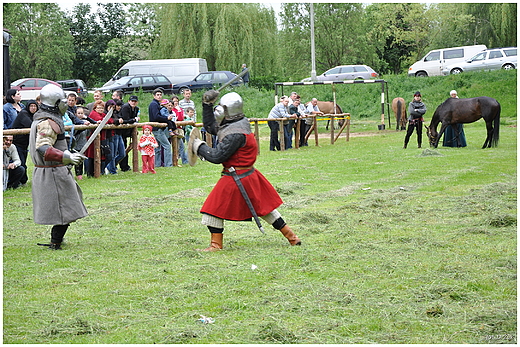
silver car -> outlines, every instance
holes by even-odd
[[[354,80],[376,78],[379,76],[373,69],[366,65],[341,65],[333,68],[316,77],[318,81],[331,81]],[[310,78],[305,78],[302,82],[310,81]]]
[[[480,52],[465,62],[449,65],[445,67],[442,71],[444,75],[455,74],[459,74],[465,71],[490,70],[495,70],[504,69],[508,70],[517,68],[517,47],[510,47],[508,48],[502,48],[488,49]]]

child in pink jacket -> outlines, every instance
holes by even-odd
[[[143,166],[142,169],[142,173],[146,173],[150,172],[154,174],[157,172],[154,169],[154,159],[155,153],[154,149],[159,146],[158,145],[157,141],[152,133],[152,126],[148,125],[143,125],[143,134],[140,139],[139,146],[141,150]]]

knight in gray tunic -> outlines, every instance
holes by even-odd
[[[71,222],[75,221],[88,215],[86,208],[82,200],[82,191],[76,182],[69,166],[80,164],[86,157],[78,153],[72,153],[68,151],[64,131],[64,126],[62,115],[67,108],[65,94],[61,88],[52,84],[48,84],[41,89],[40,97],[42,102],[40,110],[34,114],[30,135],[30,152],[34,167],[32,187],[33,213],[35,223],[45,225],[53,225],[51,232],[51,239],[49,244],[37,244],[43,246],[47,246],[52,249],[60,249],[63,238]]]

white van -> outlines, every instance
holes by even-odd
[[[466,46],[449,48],[432,50],[419,61],[410,66],[408,73],[408,76],[414,77],[439,76],[443,75],[442,70],[448,65],[465,61],[483,50],[488,48],[484,45],[474,45],[472,46]]]
[[[161,74],[166,76],[172,84],[174,84],[191,80],[199,74],[199,73],[208,71],[206,60],[201,58],[187,58],[183,59],[171,59],[143,60],[131,61],[122,66],[112,78],[112,79],[103,85],[104,88],[114,83],[114,81],[126,76],[142,74]]]

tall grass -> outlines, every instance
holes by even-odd
[[[261,126],[261,153],[255,166],[270,180],[285,201],[279,210],[304,243],[301,247],[291,247],[281,234],[266,225],[267,235],[262,235],[251,222],[225,222],[224,251],[203,254],[194,249],[207,247],[210,234],[200,222],[199,208],[219,177],[219,166],[200,161],[195,167],[158,168],[156,176],[128,172],[79,181],[90,216],[70,225],[63,251],[52,251],[35,245],[49,239],[49,227],[33,224],[30,186],[3,193],[3,251],[3,343],[188,343],[517,343],[516,294],[517,253],[516,118],[506,117],[498,148],[480,149],[485,137],[484,123],[478,122],[465,126],[468,148],[402,149],[404,132],[373,130],[378,118],[353,119],[353,131],[373,134],[339,141],[332,146],[326,139],[317,147],[310,138],[309,147],[281,152],[268,151],[268,126]],[[214,318],[214,323],[205,324],[200,321],[201,315]],[[504,97],[505,105],[517,95]]]

